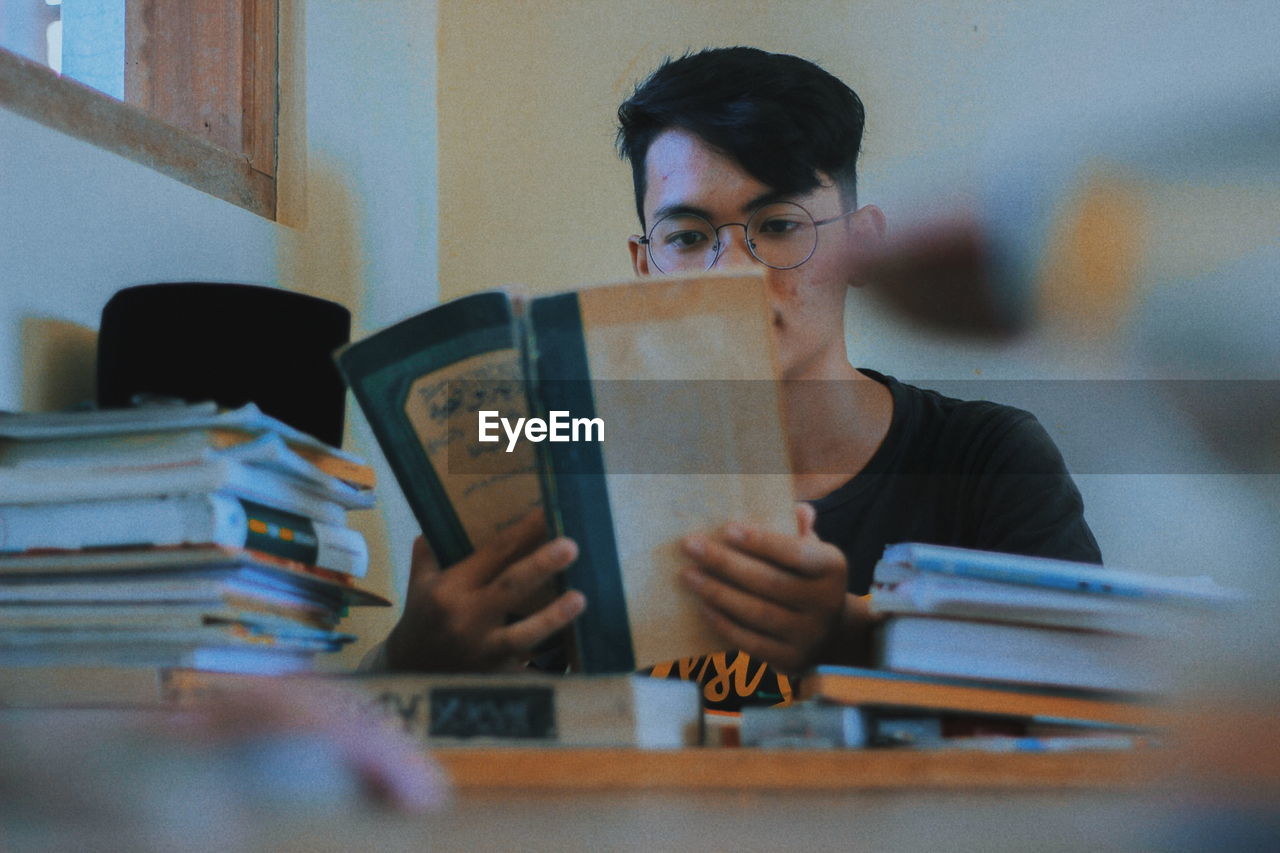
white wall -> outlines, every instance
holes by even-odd
[[[281,203],[285,225],[273,223],[135,164],[0,109],[0,307],[0,408],[49,408],[92,395],[94,333],[103,304],[120,287],[154,281],[199,280],[274,284],[338,301],[354,310],[356,336],[426,307],[437,299],[435,240],[435,3],[389,0],[374,5],[354,0],[284,1],[282,8]],[[414,528],[384,466],[384,511],[353,519],[370,539],[374,561],[369,584],[389,596],[399,598]],[[357,408],[351,403],[348,447],[381,462]],[[367,639],[377,639],[388,627],[390,614],[357,610],[350,625]]]
[[[0,109],[0,222],[0,335],[0,407],[21,408],[24,404],[23,322],[46,317],[95,329],[101,308],[115,290],[128,284],[170,280],[213,280],[272,282],[276,279],[276,225],[145,168]],[[39,377],[32,377],[24,393],[45,395],[57,389],[38,389]]]
[[[299,75],[305,90],[305,210],[292,211],[302,222],[278,243],[281,284],[346,304],[353,310],[353,339],[425,309],[438,301],[436,236],[437,182],[436,144],[436,3],[416,0],[325,0],[306,4],[304,30],[305,74]],[[350,664],[390,630],[403,596],[412,541],[419,531],[358,408],[348,394],[348,447],[377,463],[380,509],[376,514],[355,514],[353,521],[369,540],[372,564],[368,585],[392,599],[396,606],[388,610],[356,609],[346,625],[362,639],[333,663]]]

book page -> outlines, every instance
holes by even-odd
[[[679,539],[694,531],[711,531],[734,519],[790,533],[795,529],[793,494],[780,402],[771,314],[761,276],[751,275],[656,281],[582,291],[580,305],[597,412],[606,423],[605,470],[637,666],[721,650],[726,646],[703,625],[694,600],[675,577],[688,560],[679,549]]]

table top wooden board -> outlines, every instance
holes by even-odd
[[[858,750],[775,750],[735,748],[697,748],[674,751],[603,749],[445,748],[431,753],[459,789],[588,790],[870,790],[921,789],[946,790],[1130,788],[1153,782],[1159,773],[1148,753],[1096,751],[1048,754],[956,751]]]

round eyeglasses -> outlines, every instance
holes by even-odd
[[[700,272],[711,268],[723,252],[726,242],[720,239],[720,230],[732,226],[744,227],[747,246],[752,256],[767,267],[782,270],[798,267],[811,258],[817,247],[817,228],[852,215],[852,210],[816,222],[801,205],[791,202],[776,202],[756,207],[745,223],[731,222],[716,226],[700,215],[686,212],[672,213],[660,219],[639,243],[646,244],[650,261],[656,270],[663,273]]]

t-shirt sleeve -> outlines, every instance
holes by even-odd
[[[1095,563],[1102,563],[1100,548],[1084,517],[1083,501],[1058,448],[1038,420],[1028,412],[1010,408],[989,433],[985,464],[976,479],[977,498],[973,504],[976,547],[1001,552]]]

